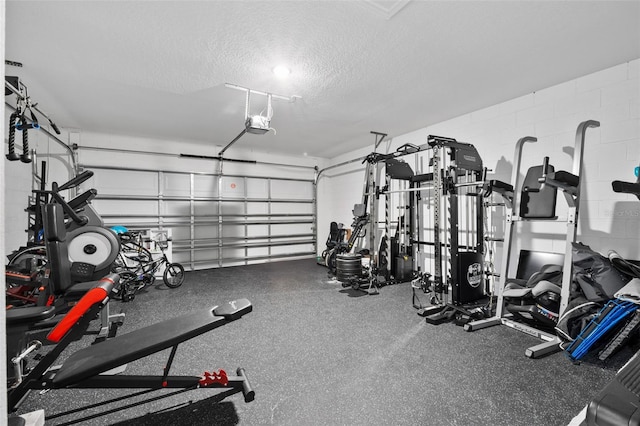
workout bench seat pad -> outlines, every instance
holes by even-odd
[[[513,192],[514,190],[513,186],[512,185],[499,180],[490,180],[489,184],[491,188],[492,188],[497,192]]]
[[[168,348],[223,325],[238,318],[252,310],[252,304],[246,299],[238,299],[213,308],[198,311],[182,316],[174,318],[130,332],[80,350],[72,354],[64,363],[53,379],[54,387],[59,388],[72,385],[112,369]]]

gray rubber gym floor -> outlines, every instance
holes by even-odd
[[[605,365],[587,361],[575,366],[561,352],[535,361],[524,356],[524,350],[539,340],[502,326],[469,333],[454,324],[428,325],[412,306],[410,283],[383,287],[379,295],[369,296],[328,281],[327,270],[310,259],[186,273],[185,285],[171,291],[160,282],[127,303],[113,303],[113,310],[127,313],[119,334],[208,305],[238,298],[249,298],[255,310],[239,320],[180,345],[171,374],[197,374],[222,368],[234,373],[237,367],[244,367],[256,393],[255,401],[246,404],[239,393],[218,402],[219,390],[202,389],[185,392],[120,411],[108,412],[139,401],[141,397],[129,397],[105,406],[57,417],[59,413],[130,393],[122,390],[61,390],[30,394],[19,412],[46,409],[47,424],[198,425],[566,425],[611,378],[629,353],[622,353]],[[168,351],[128,365],[129,374],[161,374]]]

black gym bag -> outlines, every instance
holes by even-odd
[[[599,253],[592,250],[589,246],[579,243],[573,243],[572,259],[573,265],[573,280],[579,287],[587,300],[595,302],[603,302],[615,298],[615,293],[628,283],[630,278],[614,267],[609,259]]]
[[[585,327],[597,314],[607,301],[615,298],[615,293],[627,284],[630,278],[615,267],[608,258],[593,250],[589,246],[579,243],[573,243],[572,257],[573,269],[573,277],[568,305],[563,314],[559,319],[556,328],[556,334],[565,342],[572,342]]]

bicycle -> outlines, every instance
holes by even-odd
[[[156,273],[164,267],[163,276],[163,281],[166,286],[173,289],[181,286],[184,281],[184,267],[179,263],[169,261],[165,251],[168,246],[168,239],[159,239],[152,240],[160,250],[161,255],[154,259],[152,253],[144,246],[140,232],[131,231],[120,234],[122,248],[114,265],[113,271],[120,274],[123,289],[121,295],[122,301],[132,301],[137,292],[154,283]]]

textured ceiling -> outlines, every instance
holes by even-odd
[[[586,1],[403,1],[44,1],[6,1],[6,59],[23,63],[23,68],[5,67],[6,75],[20,75],[30,94],[60,127],[182,141],[201,141],[207,155],[218,153],[211,145],[226,146],[244,127],[245,93],[225,87],[228,82],[263,92],[302,97],[294,102],[274,100],[272,126],[278,131],[260,135],[247,134],[225,153],[231,158],[236,147],[330,158],[341,153],[372,144],[371,130],[387,133],[392,137],[640,57],[640,2]],[[278,63],[287,63],[293,71],[286,81],[277,80],[270,71]],[[263,96],[252,96],[252,114],[260,113],[267,104]]]

